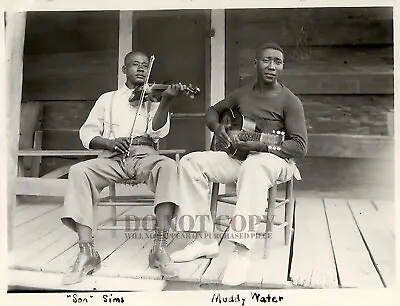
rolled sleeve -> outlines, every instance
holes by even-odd
[[[102,95],[96,102],[94,106],[90,112],[86,120],[82,126],[79,131],[79,136],[81,140],[82,144],[86,149],[90,149],[90,143],[92,139],[98,136],[102,136],[104,131],[104,126],[105,104],[106,96]]]
[[[156,130],[153,130],[153,120],[158,107],[157,108],[153,108],[150,112],[148,128],[148,135],[155,141],[156,141],[167,136],[170,130],[170,113],[168,113],[166,123],[160,128]]]

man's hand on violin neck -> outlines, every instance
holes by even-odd
[[[188,95],[187,89],[189,88],[185,85],[180,83],[176,84],[173,84],[169,85],[167,89],[163,92],[162,96],[168,100],[170,100],[178,95],[178,94],[183,92],[187,94]]]

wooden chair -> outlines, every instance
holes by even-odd
[[[294,206],[293,185],[293,177],[288,181],[283,183],[285,186],[285,199],[277,199],[277,189],[278,183],[269,188],[268,193],[268,206],[266,210],[267,214],[266,220],[262,220],[262,222],[266,223],[266,238],[264,241],[264,260],[268,257],[270,249],[270,242],[272,238],[273,230],[284,228],[284,237],[285,245],[290,244],[292,230]],[[224,226],[229,226],[229,223],[217,222],[217,217],[218,201],[232,205],[236,205],[236,201],[231,198],[236,196],[236,193],[231,193],[219,194],[219,184],[213,182],[211,196],[211,214],[214,221],[214,228],[216,224]],[[273,218],[269,218],[269,216],[274,216],[276,207],[277,208],[281,206],[284,206],[285,210],[285,217],[284,222],[275,222]],[[274,224],[277,227],[274,229]]]
[[[111,207],[111,212],[110,216],[107,220],[107,222],[103,222],[103,224],[111,221],[112,225],[101,225],[97,227],[97,230],[112,230],[112,236],[115,237],[117,230],[127,230],[126,226],[118,226],[117,223],[119,221],[126,221],[126,217],[117,217],[117,207],[122,206],[127,206],[131,207],[136,206],[142,207],[147,206],[153,206],[154,200],[154,195],[138,195],[118,196],[116,190],[116,183],[109,184],[109,196],[102,198],[95,208],[96,211],[98,207],[107,206]],[[160,154],[167,155],[174,155],[176,163],[179,165],[180,158],[182,154],[183,154],[187,151],[183,149],[167,150],[160,150],[157,143],[157,150]],[[136,186],[137,184],[130,180],[128,180],[121,183],[122,184],[130,186]],[[146,221],[154,220],[155,216],[153,219],[146,219]]]

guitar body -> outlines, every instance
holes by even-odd
[[[229,127],[228,135],[232,131],[236,131],[240,140],[245,141],[257,141],[262,142],[268,145],[270,149],[278,150],[279,152],[281,143],[284,141],[284,137],[285,133],[280,131],[274,131],[271,133],[263,133],[257,129],[256,123],[254,121],[244,117],[237,109],[233,110],[229,108],[223,111],[220,116],[219,122]],[[214,135],[212,142],[213,150],[218,151],[222,151],[226,152],[230,156],[240,160],[244,160],[247,156],[248,152],[238,150],[231,145],[228,149],[219,143]]]

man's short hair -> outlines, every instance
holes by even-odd
[[[256,52],[256,59],[258,59],[262,51],[264,51],[266,49],[272,49],[277,50],[283,53],[281,54],[285,54],[284,53],[283,49],[277,44],[275,43],[263,43],[263,44],[257,47]]]
[[[149,57],[145,52],[137,50],[133,50],[126,54],[124,60],[124,64],[126,64],[130,58],[134,55],[138,54],[146,56],[148,59]]]

